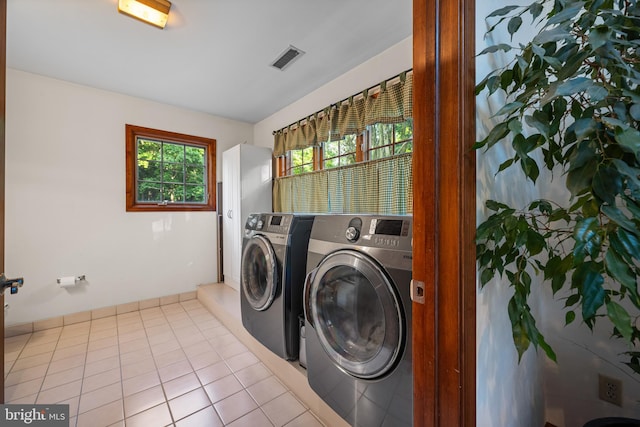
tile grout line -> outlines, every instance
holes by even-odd
[[[209,401],[210,405],[216,414],[219,420],[222,421],[222,418],[215,407],[204,387],[205,386],[197,375],[197,371],[193,365],[193,364],[184,350],[184,347],[175,333],[176,329],[172,325],[166,317],[166,313],[162,311],[166,321],[180,346],[181,351],[186,355],[186,359],[194,374],[200,386],[206,397]],[[197,325],[182,304],[182,302],[178,302],[183,311],[187,314],[192,324],[197,328]],[[184,417],[179,420],[174,420],[174,424],[178,421],[182,420],[202,410],[206,409],[206,407],[200,409],[197,411]],[[167,404],[171,413],[173,420],[173,413],[167,399]],[[178,396],[174,397],[174,399],[184,395],[193,391],[193,390]],[[219,353],[214,349],[212,350],[220,357]],[[163,386],[163,392],[164,390],[164,384],[161,379],[161,383]]]
[[[116,421],[117,422],[121,421],[126,424],[125,402],[124,381],[123,366],[122,359],[122,355],[120,345],[120,331],[118,326],[117,311],[115,317],[116,323],[115,321],[116,336],[118,352],[118,359],[120,375],[120,386],[122,394],[122,420]]]
[[[148,343],[151,355],[159,380],[160,384],[159,384],[164,397],[164,401],[166,404],[173,425],[176,421],[174,418],[173,413],[169,404],[169,400],[167,396],[162,378],[160,375],[160,369],[157,364],[156,360],[149,337],[147,332],[147,328],[144,323],[144,320],[140,314],[143,329]],[[159,308],[166,322],[167,320],[164,312],[160,306]],[[140,414],[152,408],[149,408],[144,411],[138,412]],[[160,406],[156,405],[152,407]],[[126,419],[126,413],[125,415],[125,421]],[[133,416],[138,415],[137,413]]]
[[[260,411],[271,424],[274,425],[272,421],[268,416],[262,409],[262,407],[251,394],[237,376],[236,373],[232,369],[227,362],[227,359],[222,356],[218,353],[218,354],[222,359],[222,360],[229,369],[234,377],[241,385],[243,387],[242,391],[245,391],[249,396],[255,403],[257,407]],[[229,423],[225,424],[222,420],[222,418],[219,413],[218,414],[218,416],[225,426],[226,425],[230,424],[247,415],[248,415],[248,413],[241,416],[233,420],[229,421]],[[187,312],[188,317],[189,316],[193,323],[198,329],[201,334],[202,332],[193,319],[191,315]],[[256,355],[257,360],[259,361],[254,364],[248,366],[258,365],[256,364],[261,363],[261,361]],[[218,413],[217,409],[215,407],[213,402],[211,402],[213,409]],[[227,396],[227,398],[239,393],[241,392],[239,391],[229,396]],[[253,356],[253,352],[251,351],[247,348],[247,352],[251,353]],[[212,312],[211,315],[219,321]],[[211,401],[211,400],[205,390],[205,393],[209,399]],[[270,372],[272,376],[276,376],[270,371],[268,372]],[[209,338],[206,342],[210,342]],[[288,388],[285,387],[286,390],[289,391]],[[236,336],[230,332],[234,337]],[[204,385],[202,385],[203,390],[204,389]],[[217,354],[217,352],[214,347],[214,352],[215,350]],[[232,356],[230,357],[235,357],[236,355]],[[253,410],[249,412],[249,413],[254,411]],[[269,401],[274,400],[272,399],[268,401],[271,402]],[[183,345],[180,342],[181,346]],[[268,402],[265,402],[265,404],[268,403]],[[200,381],[199,377],[198,380]]]
[[[290,423],[298,418],[304,416],[307,411],[316,420],[321,423],[318,419],[304,403],[284,384],[279,379],[268,367],[264,366],[270,375],[246,386],[240,379],[238,372],[260,364],[263,361],[258,357],[237,338],[209,309],[196,299],[198,304],[190,302],[192,300],[182,301],[167,305],[167,311],[163,310],[163,306],[158,306],[158,317],[149,318],[147,322],[151,322],[154,318],[162,319],[164,324],[170,327],[167,329],[171,332],[172,338],[178,344],[178,348],[183,353],[192,373],[197,381],[199,387],[197,388],[173,397],[175,399],[197,390],[204,392],[209,404],[180,418],[180,420],[176,420],[170,405],[167,393],[165,389],[165,384],[160,376],[160,370],[157,359],[164,353],[156,355],[152,349],[150,338],[143,314],[143,310],[136,310],[137,316],[131,316],[136,319],[130,323],[128,318],[123,320],[124,324],[120,329],[118,320],[120,316],[128,313],[114,314],[115,326],[116,347],[118,354],[118,358],[120,377],[121,402],[123,414],[122,419],[116,422],[126,422],[126,416],[124,404],[125,399],[122,345],[120,338],[126,334],[125,329],[131,325],[139,323],[144,332],[154,364],[155,371],[158,376],[163,396],[169,412],[172,424],[182,421],[208,408],[211,406],[218,417],[223,423],[222,418],[215,407],[205,388],[204,390],[205,385],[197,374],[194,364],[185,350],[187,347],[198,344],[196,342],[184,341],[189,343],[186,347],[182,342],[190,337],[177,333],[182,329],[193,328],[204,337],[202,342],[206,342],[212,349],[201,353],[202,354],[212,351],[224,362],[224,366],[229,370],[233,377],[242,387],[239,391],[224,398],[226,399],[242,391],[246,392],[256,406],[256,408],[232,420],[229,420],[225,425],[235,422],[251,413],[256,409],[260,409],[260,413],[270,423],[274,423],[262,407],[274,400],[288,393],[303,407],[304,411],[286,422]],[[236,354],[232,354],[226,357],[222,356],[219,352],[221,347],[215,344],[217,336],[210,338],[202,332],[217,327],[224,327],[226,332],[224,336],[229,335],[235,338],[237,342],[243,345],[244,349]],[[284,392],[277,396],[271,397],[261,405],[249,391],[250,387],[271,377],[278,381],[284,387]],[[77,425],[80,414],[80,404],[85,386],[84,382],[87,371],[87,367],[89,348],[94,322],[94,318],[87,321],[89,328],[88,334],[84,343],[84,352],[80,390],[78,397],[77,411],[70,418],[75,417]],[[36,396],[36,402],[43,391],[44,382],[47,376],[50,372],[50,366],[53,362],[53,358],[63,339],[64,333],[66,327],[64,324],[60,329],[56,338],[54,348],[49,358],[46,370]],[[234,371],[231,367],[229,360],[244,354],[249,354],[254,356],[257,361]],[[22,345],[9,371],[10,373],[13,367],[28,346],[35,339],[33,331]],[[215,320],[218,324],[209,328],[201,329],[198,318],[204,322],[211,320]],[[149,410],[151,407],[132,415],[132,417]],[[197,310],[195,314],[190,311],[201,307],[203,311]],[[175,316],[177,318],[174,322],[169,319]],[[183,376],[182,375],[168,381],[172,381]],[[113,403],[110,402],[100,407]],[[225,343],[223,347],[230,345]],[[183,314],[186,318],[182,319]],[[93,407],[91,410],[98,409]],[[152,407],[159,406],[159,404]]]

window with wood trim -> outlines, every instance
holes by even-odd
[[[288,151],[286,155],[278,158],[278,176],[291,176],[319,170],[334,168],[406,154],[413,152],[413,121],[409,119],[403,122],[392,124],[386,124],[380,123],[368,126],[362,134],[356,135],[347,135],[339,140],[322,143],[320,147],[310,147],[303,149]]]
[[[323,169],[327,169],[354,164],[356,163],[357,139],[356,135],[345,135],[342,139],[323,143]]]
[[[381,123],[369,126],[367,130],[366,146],[363,150],[365,160],[373,160],[390,157],[397,155],[408,153],[413,151],[413,128],[411,120],[404,121],[406,122],[391,124],[383,124]]]
[[[316,149],[313,147],[308,147],[304,149],[291,150],[286,160],[287,161],[286,165],[287,165],[285,173],[287,175],[296,175],[307,172],[310,172],[314,170],[314,158]]]
[[[215,161],[216,143],[215,139],[206,138],[126,124],[126,211],[215,211]]]

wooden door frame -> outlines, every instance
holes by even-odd
[[[414,202],[413,229],[413,279],[424,283],[425,305],[413,302],[414,420],[414,425],[430,427],[476,426],[476,337],[475,198],[475,153],[472,148],[475,138],[475,0],[413,0],[414,146],[413,162]]]
[[[5,106],[6,86],[6,12],[7,4],[6,0],[0,0],[0,273],[4,271],[4,240],[5,232],[4,219],[5,197],[5,181],[4,176],[5,154],[5,122],[6,110]],[[0,316],[0,404],[4,404],[4,379],[5,375],[4,368],[4,296],[0,296],[0,305],[2,309]]]

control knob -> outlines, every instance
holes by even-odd
[[[355,242],[359,237],[359,231],[356,227],[352,226],[351,226],[346,229],[345,236],[350,242]]]

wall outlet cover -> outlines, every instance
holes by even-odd
[[[622,381],[618,379],[599,374],[598,377],[598,395],[601,400],[611,403],[618,406],[622,407],[622,398],[623,394],[622,385]]]

